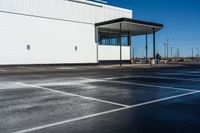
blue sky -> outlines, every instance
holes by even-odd
[[[181,56],[191,56],[191,48],[194,48],[194,55],[198,54],[198,48],[200,51],[200,8],[199,10],[200,0],[107,0],[111,6],[112,5],[127,8],[133,10],[133,18],[137,19],[156,22],[161,23],[165,26],[163,30],[158,32],[156,36],[157,36],[157,49],[163,57],[164,51],[164,44],[169,37],[169,47],[173,47],[173,56],[179,48]],[[144,49],[145,39],[143,35],[139,37],[135,37],[134,41],[135,49],[135,56],[143,56],[145,52]],[[152,38],[150,34],[149,39],[149,46],[150,44],[149,54],[152,54]],[[171,55],[171,52],[168,54]]]

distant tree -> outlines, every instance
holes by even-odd
[[[159,53],[157,53],[156,56],[156,62],[158,65],[160,61],[162,57],[161,57]]]
[[[158,60],[162,60],[160,59],[162,58],[159,53],[156,54],[156,59]]]

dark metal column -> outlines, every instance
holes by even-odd
[[[155,61],[156,57],[156,53],[155,49],[156,41],[155,32],[155,28],[153,28],[153,58]]]
[[[131,36],[132,38],[131,33],[129,30],[128,35],[128,44],[130,47],[130,62],[131,64],[132,56],[132,40]]]
[[[148,62],[148,34],[146,34],[146,47],[145,45],[146,53],[146,65]]]
[[[96,55],[97,59],[96,57],[97,61],[98,65],[99,63],[99,47],[98,49],[99,45],[99,38],[100,40],[98,32],[98,28],[95,28],[95,37],[97,48],[96,46],[96,51],[97,51]]]
[[[120,30],[119,37],[120,51],[120,66],[122,66],[122,45],[121,41],[122,27],[122,23],[120,23]]]

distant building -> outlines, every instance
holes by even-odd
[[[132,19],[132,11],[127,9],[120,8],[101,3],[84,0],[0,0],[0,65],[32,64],[97,64],[103,62],[130,62],[131,58],[131,36],[151,34],[163,28],[162,24],[141,21]],[[154,44],[155,46],[155,39]]]

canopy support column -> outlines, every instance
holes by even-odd
[[[128,33],[128,44],[130,47],[130,61],[131,61],[132,55],[132,38],[130,30]],[[131,62],[130,62],[130,63],[131,63]]]
[[[156,45],[155,47],[156,43],[155,30],[155,28],[153,28],[153,58],[155,61],[156,57],[156,53],[155,49]]]
[[[119,37],[120,51],[120,66],[122,66],[122,44],[121,40],[122,28],[122,23],[120,23],[120,30]]]
[[[146,53],[146,65],[148,62],[148,34],[146,32],[146,47],[145,45]]]

